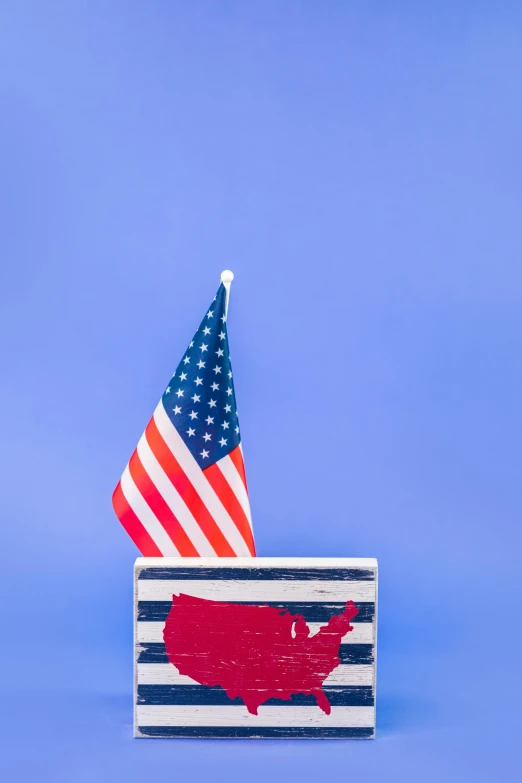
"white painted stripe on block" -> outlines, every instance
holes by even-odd
[[[263,567],[270,568],[319,568],[356,568],[377,570],[379,564],[375,558],[307,558],[256,557],[247,556],[239,558],[185,558],[181,561],[173,558],[152,558],[138,557],[135,561],[135,569],[141,569],[149,567],[174,568],[178,567],[184,569],[188,566],[197,568],[239,567],[250,568],[254,567],[259,568]]]
[[[234,602],[238,601],[275,602],[304,602],[309,601],[325,603],[342,603],[350,600],[364,602],[371,602],[375,600],[375,581],[316,581],[310,580],[276,581],[254,580],[222,580],[218,581],[206,580],[138,580],[138,601],[171,601],[173,595],[185,594],[217,601]]]
[[[179,556],[179,552],[163,527],[144,499],[131,476],[128,465],[127,465],[121,478],[121,489],[129,505],[164,556]]]
[[[136,705],[136,726],[253,726],[264,727],[271,726],[286,727],[293,726],[306,727],[310,726],[343,727],[353,726],[364,727],[374,727],[374,707],[332,707],[331,714],[327,715],[316,706],[311,707],[289,706],[278,707],[274,706],[260,706],[258,715],[251,715],[244,706],[193,705]]]
[[[163,630],[165,626],[165,622],[145,622],[137,622],[136,639],[137,643],[163,643]],[[352,622],[353,631],[347,633],[342,640],[342,644],[372,644],[374,640],[374,628],[373,623],[358,623]],[[309,628],[312,636],[315,635],[324,624],[307,622]]]
[[[349,664],[344,665],[339,665],[326,679],[322,685],[335,686],[347,686],[351,685],[358,686],[374,686],[374,666],[370,664],[363,665]]]
[[[144,468],[161,495],[178,520],[197,551],[202,556],[215,556],[216,553],[185,503],[157,460],[147,441],[144,432],[138,444],[137,451]]]
[[[197,492],[236,555],[241,556],[249,556],[250,552],[242,536],[188,448],[172,423],[163,406],[161,401],[154,412],[154,420],[163,439]]]
[[[199,685],[197,681],[185,675],[181,675],[172,664],[138,664],[136,666],[138,684],[177,685]],[[326,679],[323,684],[329,686],[373,686],[373,665],[353,665],[339,665]],[[288,707],[284,709],[294,709]]]

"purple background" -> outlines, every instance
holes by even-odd
[[[520,701],[520,556],[521,316],[522,8],[521,3],[442,0],[438,2],[234,2],[99,0],[0,2],[1,200],[2,494],[2,603],[0,768],[5,780],[50,781],[226,780],[230,783],[289,780],[516,781]],[[274,556],[377,556],[381,571],[377,742],[134,741],[131,737],[132,562],[137,552],[111,512],[110,493],[216,288],[222,268],[234,270],[229,329],[258,552]]]

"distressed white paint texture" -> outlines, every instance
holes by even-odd
[[[163,643],[163,638],[164,622],[137,622],[136,639],[137,643]],[[373,643],[374,627],[373,623],[357,623],[352,620],[353,631],[347,633],[342,639],[342,644],[359,644],[364,643],[369,644]],[[307,625],[310,630],[310,636],[314,635],[318,632],[322,625],[321,623],[316,623],[308,622]]]
[[[138,705],[137,710],[138,725],[173,726],[237,726],[246,725],[262,727],[267,726],[352,726],[373,727],[373,707],[332,707],[331,715],[327,715],[317,708],[260,706],[258,715],[249,714],[246,707],[233,705],[228,707],[210,705],[194,706],[142,706]]]
[[[224,602],[244,601],[273,602],[302,602],[307,601],[341,603],[345,601],[348,594],[353,601],[370,602],[375,599],[375,581],[341,581],[323,582],[301,581],[252,581],[245,582],[238,580],[225,581],[181,580],[145,580],[138,582],[138,601],[171,601],[173,595],[183,594]]]
[[[137,664],[137,684],[193,685],[198,683],[188,676],[179,674],[178,670],[171,664]],[[373,665],[339,665],[325,680],[324,685],[331,686],[371,686],[373,682]]]

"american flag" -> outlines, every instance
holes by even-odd
[[[226,320],[227,292],[222,282],[219,289],[169,383],[113,493],[113,507],[120,522],[144,556],[218,557],[255,556],[251,517],[229,351]]]

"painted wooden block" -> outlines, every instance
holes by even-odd
[[[371,559],[209,558],[137,558],[135,565],[135,737],[285,738],[373,738],[375,729],[375,665],[377,598],[377,560]]]

